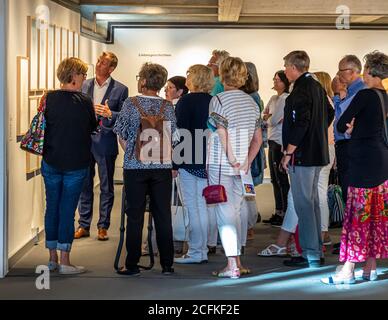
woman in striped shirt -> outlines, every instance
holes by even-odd
[[[248,172],[251,164],[258,152],[262,142],[260,112],[254,100],[249,95],[238,89],[243,86],[247,78],[247,70],[243,61],[239,58],[229,57],[220,64],[220,75],[225,91],[212,98],[210,105],[209,125],[213,131],[210,138],[210,151],[208,157],[209,179],[212,185],[222,184],[226,190],[228,202],[216,204],[215,207],[218,229],[228,262],[227,266],[223,270],[213,273],[219,277],[239,278],[242,266],[239,257],[241,253],[241,224],[240,209],[243,198],[243,194],[240,171]]]

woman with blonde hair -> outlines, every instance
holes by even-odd
[[[60,90],[51,91],[44,96],[46,103],[45,114],[46,124],[42,165],[41,169],[46,191],[46,203],[45,222],[46,246],[49,250],[50,256],[48,266],[50,271],[58,270],[60,274],[77,274],[85,271],[84,267],[75,266],[70,263],[70,253],[74,236],[74,220],[75,212],[91,160],[91,134],[97,127],[97,122],[92,100],[86,95],[81,92],[82,84],[86,78],[88,66],[78,58],[66,58],[58,65],[57,76],[61,86]],[[60,250],[60,265],[58,259],[57,250]]]
[[[332,242],[328,233],[329,221],[329,211],[327,195],[330,171],[333,166],[335,159],[335,150],[334,135],[333,122],[328,129],[329,164],[322,168],[319,174],[318,187],[319,199],[319,203],[321,215],[321,226],[323,245],[331,245]],[[325,72],[314,72],[315,75],[320,83],[327,93],[328,99],[331,104],[334,108],[333,100],[334,94],[332,87],[332,80],[329,74]]]
[[[222,270],[214,273],[217,277],[239,278],[242,266],[240,261],[241,249],[241,221],[240,210],[243,199],[241,176],[241,171],[247,173],[250,169],[251,163],[259,151],[262,141],[260,112],[251,96],[238,89],[244,85],[247,79],[247,69],[244,62],[240,58],[230,57],[222,61],[220,68],[220,75],[225,91],[213,97],[210,103],[210,115],[208,121],[210,127],[213,131],[210,137],[210,151],[208,157],[210,185],[222,185],[226,188],[227,202],[219,203],[215,205],[216,218],[219,232],[227,260],[227,266]]]
[[[208,234],[208,223],[209,215],[205,200],[202,195],[202,191],[206,186],[206,180],[207,176],[205,164],[207,151],[205,137],[196,135],[199,130],[204,131],[207,129],[207,121],[209,113],[209,104],[212,97],[209,93],[212,89],[214,84],[214,79],[211,68],[198,64],[190,67],[187,72],[186,86],[190,89],[190,93],[182,97],[178,102],[176,108],[177,126],[180,131],[182,145],[188,146],[188,141],[184,141],[184,136],[191,136],[191,148],[186,148],[180,151],[179,157],[184,161],[179,164],[174,164],[174,169],[179,170],[175,175],[179,172],[179,184],[182,191],[183,203],[188,212],[189,220],[189,231],[188,250],[187,254],[175,259],[175,263],[183,264],[204,263],[208,261],[208,250],[207,246]],[[200,159],[197,158],[201,155]]]

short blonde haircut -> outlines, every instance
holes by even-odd
[[[212,70],[211,68],[204,65],[198,64],[197,64],[190,67],[189,68],[187,72],[188,76],[190,76],[190,83],[193,89],[197,92],[202,92],[209,93],[211,92],[215,82]]]
[[[320,83],[325,90],[328,96],[332,98],[334,97],[334,93],[331,85],[332,81],[332,80],[329,74],[325,72],[316,72],[314,73]]]
[[[79,58],[71,57],[72,58],[67,58],[62,61],[59,65],[57,69],[57,77],[61,84],[67,84],[72,82],[75,75],[84,74],[86,74],[88,70],[88,67],[86,63],[85,63],[81,60]]]
[[[236,57],[229,57],[222,61],[220,68],[220,74],[221,82],[228,86],[233,87],[239,88],[244,85],[248,77],[247,68],[244,62],[240,58]]]
[[[222,61],[229,57],[230,57],[230,53],[224,50],[213,50],[212,55],[216,57],[216,63],[220,65]]]
[[[108,57],[110,60],[110,67],[116,68],[118,64],[118,59],[116,55],[112,52],[105,51],[102,53],[102,57]]]
[[[145,79],[146,80],[145,87],[150,90],[159,91],[161,90],[167,81],[168,75],[166,68],[159,64],[149,63],[145,63],[141,68],[139,75],[141,79]]]

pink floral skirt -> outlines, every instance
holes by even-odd
[[[382,184],[373,188],[361,188],[349,187],[341,238],[340,257],[340,262],[363,262],[370,258],[382,259],[383,258],[388,258],[388,180]]]

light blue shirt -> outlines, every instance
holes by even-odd
[[[220,80],[220,77],[214,77],[215,83],[212,90],[211,95],[211,96],[215,96],[220,93],[224,92],[224,87]]]
[[[334,133],[335,142],[346,139],[350,139],[350,135],[343,133],[338,132],[337,127],[337,123],[342,114],[344,113],[351,103],[356,94],[361,90],[366,88],[366,87],[361,77],[348,86],[347,91],[347,95],[342,101],[339,96],[334,96],[333,100],[335,108]]]

